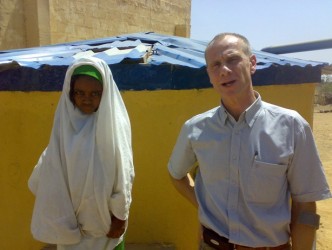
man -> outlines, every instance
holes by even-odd
[[[170,159],[168,166],[172,181],[178,191],[199,209],[199,217],[203,233],[200,249],[265,249],[284,250],[289,249],[298,250],[312,249],[316,230],[319,225],[319,217],[316,213],[316,201],[329,198],[331,195],[309,125],[297,112],[263,102],[259,94],[253,88],[251,76],[256,71],[256,57],[252,54],[248,40],[239,34],[225,33],[217,35],[208,45],[205,54],[208,74],[213,87],[221,97],[221,106],[193,117],[184,124]],[[195,187],[191,187],[188,173],[197,161],[199,169],[195,178]]]

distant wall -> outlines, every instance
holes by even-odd
[[[107,37],[124,34],[138,32],[151,31],[162,34],[190,37],[190,28],[191,0],[101,0],[97,1],[93,0],[77,0],[73,1],[63,0],[1,0],[0,11],[0,50],[31,47],[75,41]]]
[[[111,0],[93,1],[95,0],[82,1],[54,0],[56,1],[50,1],[50,17],[52,38],[51,43],[57,43],[67,41],[84,40],[94,38],[104,37],[146,31],[152,31],[163,34],[175,35],[177,25],[185,25],[187,29],[185,36],[189,38],[190,32],[190,22],[191,0],[134,0]],[[86,5],[81,3],[86,1]]]
[[[27,42],[26,39],[26,32],[24,22],[24,4],[22,0],[1,0],[0,9],[0,50],[18,48],[26,47]]]
[[[136,175],[133,191],[133,202],[130,215],[129,227],[126,239],[127,243],[157,243],[163,242],[174,243],[179,250],[197,249],[198,225],[197,211],[183,198],[175,191],[170,182],[167,170],[167,163],[180,129],[185,120],[194,115],[219,105],[219,99],[213,88],[205,89],[141,91],[122,91],[121,93],[128,110],[132,125],[134,159]],[[0,198],[1,202],[0,211],[0,249],[39,249],[44,245],[32,239],[30,231],[30,223],[34,199],[27,186],[28,179],[43,149],[47,146],[52,126],[54,114],[60,94],[59,92],[16,92],[2,91],[0,95],[0,170]],[[315,84],[278,85],[255,87],[266,101],[297,110],[312,126],[313,118],[313,103]]]

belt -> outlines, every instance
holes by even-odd
[[[203,227],[203,239],[206,244],[207,244],[211,247],[217,250],[269,250],[291,250],[291,248],[289,242],[285,243],[285,244],[274,247],[249,247],[235,244],[228,242],[230,241],[226,238],[221,236],[212,230],[207,228]]]

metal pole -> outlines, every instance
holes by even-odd
[[[325,40],[315,41],[302,43],[294,44],[279,46],[274,46],[263,48],[261,51],[277,54],[283,54],[299,52],[310,51],[317,50],[328,49],[332,48],[332,39],[329,39]]]

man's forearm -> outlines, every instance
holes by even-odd
[[[175,179],[171,176],[170,177],[171,179],[173,184],[179,193],[192,203],[196,208],[198,208],[198,204],[195,193],[194,187],[191,185],[190,184],[190,180],[188,176],[185,177],[179,180]]]
[[[316,213],[316,206],[315,202],[302,203],[296,202],[292,202],[292,216],[291,229],[292,249],[295,250],[312,250],[313,245],[315,239],[316,229],[314,225],[303,224],[299,219],[301,213],[306,212],[314,214]]]

